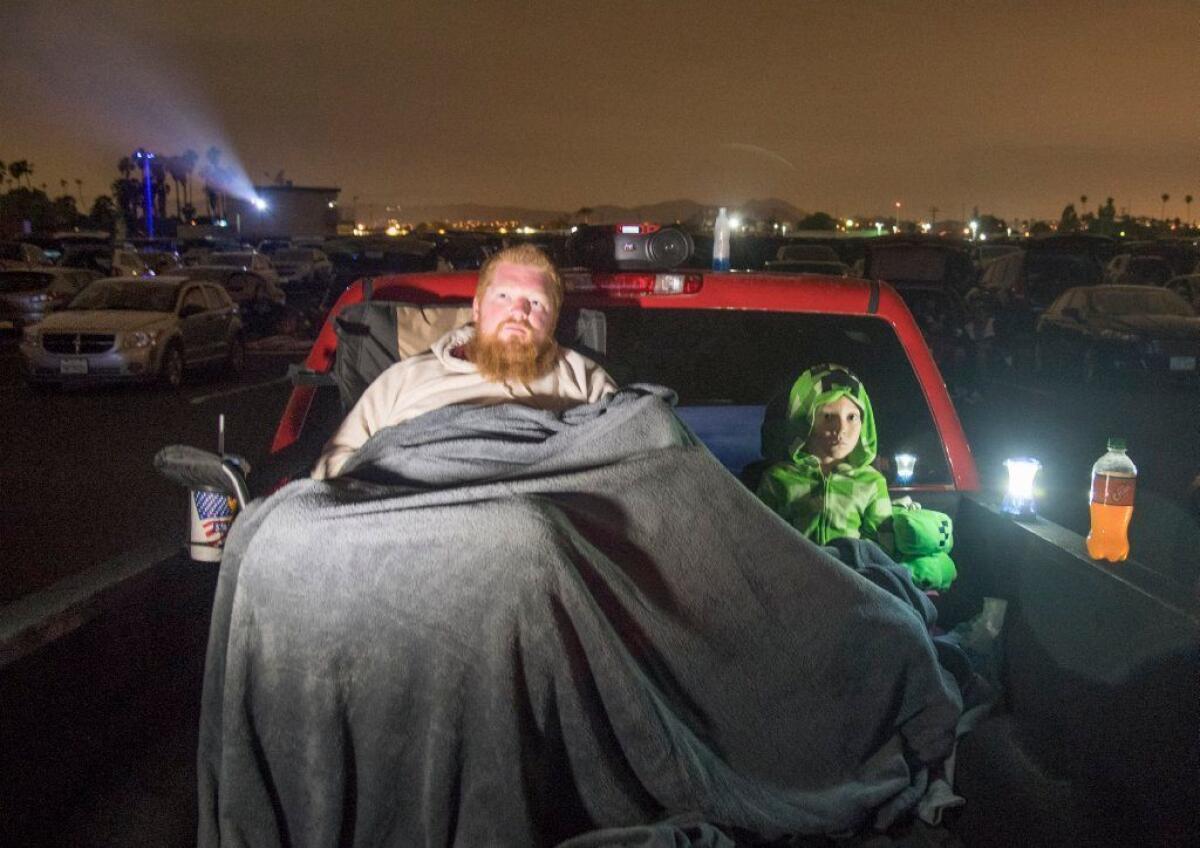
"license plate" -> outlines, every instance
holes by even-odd
[[[60,373],[66,375],[86,375],[88,372],[88,363],[86,359],[78,358],[80,359],[71,358],[73,359],[64,359],[60,361]]]
[[[1169,366],[1171,371],[1192,371],[1196,370],[1196,356],[1171,356]]]

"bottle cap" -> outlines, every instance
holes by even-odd
[[[1122,451],[1126,450],[1126,443],[1123,437],[1110,437],[1107,442],[1107,449],[1111,451]]]

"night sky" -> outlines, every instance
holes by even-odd
[[[83,178],[86,199],[115,179],[115,160],[141,145],[169,153],[218,146],[258,183],[281,170],[298,184],[341,186],[343,200],[414,205],[474,202],[567,210],[603,204],[638,205],[679,198],[733,205],[750,198],[782,197],[800,208],[844,215],[890,211],[901,200],[905,218],[954,217],[975,206],[1008,217],[1051,217],[1085,193],[1092,208],[1109,195],[1134,214],[1159,214],[1161,193],[1170,193],[1167,214],[1184,216],[1184,194],[1200,195],[1200,5],[1194,2],[858,3],[413,3],[361,0],[345,10],[331,2],[0,0],[0,161],[27,158],[54,195],[61,179]]]

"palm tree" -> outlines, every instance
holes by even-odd
[[[222,170],[220,163],[221,151],[213,145],[206,151],[205,156],[208,164],[201,172],[201,176],[204,181],[210,216],[224,216],[223,207],[222,178],[221,180]]]
[[[8,171],[12,179],[18,183],[23,175],[28,180],[32,173],[32,169],[27,160],[18,160],[9,164]]]
[[[182,194],[181,185],[183,172],[181,158],[177,156],[164,156],[160,158],[162,166],[166,174],[175,184],[175,193],[176,219],[181,218],[181,210]]]
[[[1165,219],[1165,206],[1166,202],[1170,199],[1170,195],[1167,193],[1163,193],[1161,196],[1162,206],[1161,210],[1160,217],[1161,218]]]
[[[84,209],[83,187],[82,189],[83,182],[81,178],[76,178],[74,181],[77,188],[77,196],[79,203],[79,208]]]
[[[187,149],[181,158],[184,166],[184,177],[185,199],[188,206],[192,206],[192,197],[190,187],[190,179],[192,174],[199,159],[199,155],[193,149]]]
[[[1081,205],[1081,209],[1085,209],[1087,203],[1088,197],[1086,194],[1080,196]]]
[[[1193,201],[1193,195],[1188,194],[1184,197],[1187,213],[1186,211],[1186,216],[1189,228],[1191,227],[1191,223],[1190,206]]]

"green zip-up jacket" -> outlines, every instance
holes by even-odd
[[[870,465],[876,454],[877,440],[872,407],[864,387],[847,369],[834,365],[821,365],[808,370],[798,378],[789,395],[788,429],[791,440],[791,461],[775,464],[766,471],[757,491],[759,498],[795,528],[817,544],[822,545],[841,537],[875,539],[882,524],[891,518],[892,508],[885,478]],[[819,461],[805,450],[804,445],[812,428],[816,409],[846,396],[862,410],[862,427],[859,442],[843,462],[837,464],[827,475],[822,473]]]

